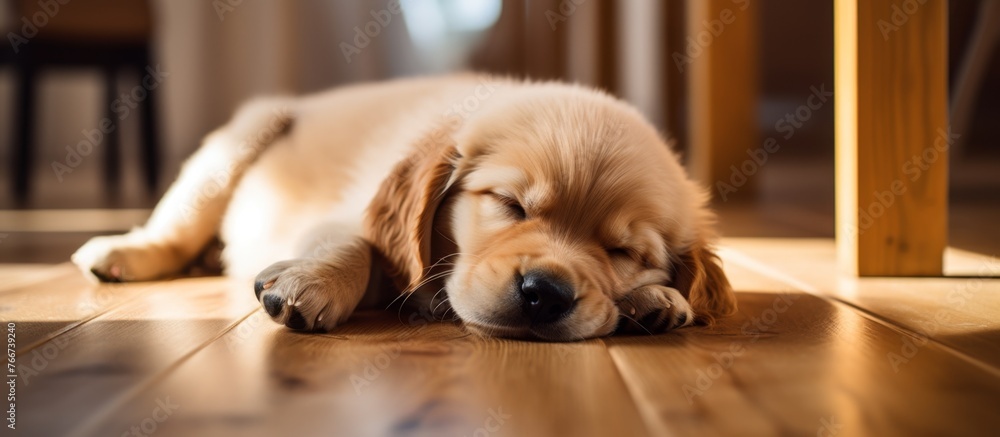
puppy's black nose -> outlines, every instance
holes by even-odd
[[[541,324],[554,322],[570,312],[575,304],[574,294],[570,286],[564,282],[542,272],[533,271],[526,274],[522,279],[520,289],[523,309],[531,322]]]

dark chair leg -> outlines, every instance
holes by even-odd
[[[141,157],[143,165],[146,187],[149,194],[153,194],[157,192],[159,164],[159,133],[157,121],[156,98],[158,91],[158,84],[155,89],[147,89],[147,97],[142,101],[141,120]],[[145,64],[139,66],[140,78],[145,76]]]
[[[103,139],[104,165],[104,178],[105,186],[111,189],[115,194],[120,193],[120,149],[121,127],[117,116],[113,109],[113,101],[118,98],[118,82],[117,71],[114,67],[110,66],[105,68],[105,86],[106,98],[104,103],[105,107],[105,117],[111,120],[113,128]]]
[[[37,93],[36,86],[36,69],[29,66],[22,66],[17,69],[18,83],[16,88],[17,100],[17,109],[14,115],[14,125],[15,135],[13,147],[13,158],[10,162],[13,187],[16,202],[23,204],[27,200],[30,189],[30,179],[32,175],[33,165],[34,117],[35,113],[34,106]]]

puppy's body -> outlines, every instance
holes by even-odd
[[[151,280],[178,272],[217,234],[226,245],[222,258],[229,276],[247,279],[257,276],[256,292],[271,317],[296,329],[329,329],[348,317],[367,291],[372,268],[384,269],[400,288],[415,292],[427,301],[447,284],[447,299],[466,324],[483,332],[561,340],[609,334],[621,316],[631,320],[655,313],[646,323],[671,327],[691,323],[688,301],[696,305],[695,315],[707,319],[733,310],[731,292],[706,245],[710,235],[703,197],[653,130],[634,110],[608,97],[582,88],[556,84],[531,84],[483,76],[468,75],[398,81],[349,87],[300,98],[258,100],[242,108],[227,125],[209,135],[144,226],[122,236],[95,238],[73,255],[76,264],[105,280]]]
[[[223,258],[230,276],[251,278],[274,262],[302,255],[317,239],[306,237],[325,228],[354,235],[360,231],[365,212],[381,184],[393,169],[444,116],[454,103],[485,88],[484,82],[473,77],[410,80],[342,88],[289,103],[295,115],[294,127],[268,147],[237,186],[221,227],[221,237],[227,245]]]

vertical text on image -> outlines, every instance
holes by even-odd
[[[16,334],[16,326],[14,322],[10,322],[6,325],[7,337],[6,384],[8,387],[6,399],[7,403],[6,415],[7,427],[10,429],[16,429],[16,415],[17,411],[16,406],[17,379]]]

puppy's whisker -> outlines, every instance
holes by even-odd
[[[626,319],[630,320],[645,331],[650,335],[654,334],[650,331],[635,319],[625,314],[621,314],[621,316],[626,318]]]
[[[437,230],[438,235],[452,243],[457,245],[458,243],[453,239],[448,236],[444,233],[439,230]]]
[[[451,258],[456,257],[460,255],[459,253],[453,253],[455,254],[451,254],[441,257],[437,262],[430,266],[426,268],[425,267],[425,271],[428,271],[432,269],[439,264],[448,260]]]
[[[421,278],[418,282],[412,284],[402,291],[403,294],[409,293],[415,291],[430,282],[441,277],[452,273],[453,269],[442,271],[432,275]]]
[[[449,301],[449,298],[445,298],[445,299],[438,303],[432,310],[432,314],[436,313],[438,309],[443,304]],[[441,319],[443,322],[445,314],[443,314]],[[450,306],[448,309],[450,310]]]
[[[409,293],[414,291],[435,280],[440,278],[451,274],[453,270],[449,269],[429,276],[425,278],[419,282],[415,285],[409,287],[402,293]]]
[[[462,255],[461,253],[453,253],[455,254],[450,254],[442,257],[436,262],[430,266],[424,268],[423,274],[425,275],[430,272],[435,268],[441,266],[453,266],[457,263],[447,262],[452,258]]]
[[[436,317],[437,312],[441,305],[449,300],[447,295],[435,305],[434,304],[435,300],[441,292],[445,291],[445,287],[443,287],[437,291],[428,302],[428,308],[430,309],[432,317]]]
[[[388,309],[398,300],[402,297],[403,299],[397,311],[397,318],[402,322],[401,313],[411,295],[415,293],[418,289],[431,282],[447,275],[451,274],[452,270],[446,270],[425,278],[415,285],[409,287],[387,305],[386,309]],[[438,293],[444,289],[443,287]],[[438,295],[436,292],[434,296]],[[433,301],[434,297],[430,300]]]
[[[432,305],[434,301],[441,292],[444,291],[444,287],[443,287],[437,291],[431,298],[428,303],[428,308],[432,309],[432,311],[437,307],[431,308],[431,305]]]
[[[479,260],[481,257],[471,253],[459,252],[458,252],[448,256],[463,256],[471,258],[475,260]]]
[[[400,299],[405,297],[406,296],[411,292],[405,290],[401,291],[399,295],[398,295],[386,306],[385,310],[388,310],[394,303]]]
[[[385,309],[387,310],[393,306],[399,299],[403,298],[403,301],[400,305],[400,310],[405,303],[406,299],[419,288],[424,285],[428,282],[432,281],[438,278],[429,277],[419,283],[404,290],[397,296],[387,305]],[[442,272],[437,275],[440,275],[450,273],[450,271],[446,272]]]
[[[387,310],[398,300],[403,297],[406,293],[401,293],[396,297],[386,306],[385,310]]]
[[[397,312],[397,316],[400,320],[402,323],[401,316],[402,309],[405,307],[406,302],[408,299],[413,293],[412,292],[410,293],[406,293],[404,298],[400,305],[400,306]]]

